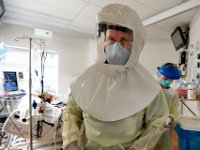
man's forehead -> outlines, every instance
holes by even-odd
[[[131,33],[129,33],[117,30],[113,29],[108,29],[106,33],[107,36],[115,36],[119,35],[124,36],[131,36]]]

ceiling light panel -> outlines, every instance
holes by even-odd
[[[5,2],[5,6],[21,9],[28,11],[30,11],[38,13],[45,15],[47,15],[48,17],[48,15],[56,17],[60,17],[71,20],[76,16],[76,13],[62,9],[60,9],[56,7],[54,7],[40,3],[30,0],[11,0],[13,1],[8,0],[6,1]],[[26,2],[29,1],[31,2]]]
[[[7,6],[6,8],[7,12],[6,10],[6,16],[14,17],[13,16],[13,14],[17,15],[16,14],[20,17],[18,18],[25,16],[31,18],[37,18],[39,20],[45,20],[49,21],[54,22],[65,24],[69,24],[70,21],[72,21],[61,17],[56,17],[52,16],[39,13],[31,11],[23,10],[24,9],[15,8]]]
[[[24,22],[37,23],[38,25],[42,25],[40,24],[45,25],[52,26],[58,28],[64,28],[67,26],[58,22],[55,22],[47,20],[40,19],[33,17],[35,18],[31,18],[27,16],[23,16],[18,14],[15,14],[7,12],[6,15],[7,16],[10,18],[12,18],[14,20],[20,20]]]

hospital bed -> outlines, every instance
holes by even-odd
[[[50,150],[62,149],[62,119],[61,121],[62,113],[63,108],[64,110],[65,104],[61,102],[64,100],[57,100],[52,103],[45,102],[41,99],[38,97],[32,96],[32,104],[36,103],[37,105],[36,107],[32,105],[32,129],[33,149],[36,150],[42,149],[43,150],[47,149]],[[15,108],[10,114],[6,120],[3,126],[3,129],[9,137],[4,147],[7,147],[8,150],[20,150],[27,149],[29,146],[29,142],[30,134],[29,136],[30,126],[30,120],[29,111],[28,96],[24,96],[20,101]],[[42,113],[38,111],[41,107],[41,106],[44,108]]]

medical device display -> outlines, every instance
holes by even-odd
[[[181,27],[178,26],[173,32],[171,35],[171,38],[175,47],[175,48],[177,51],[181,48],[185,46],[187,44],[187,40],[185,36],[184,35],[183,31],[182,31]]]
[[[4,76],[4,90],[7,91],[17,91],[18,89],[17,77],[16,72],[5,71],[3,72]]]

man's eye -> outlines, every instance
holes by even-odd
[[[124,38],[123,41],[124,42],[130,42],[130,40]]]
[[[115,42],[115,39],[111,38],[110,41]]]

